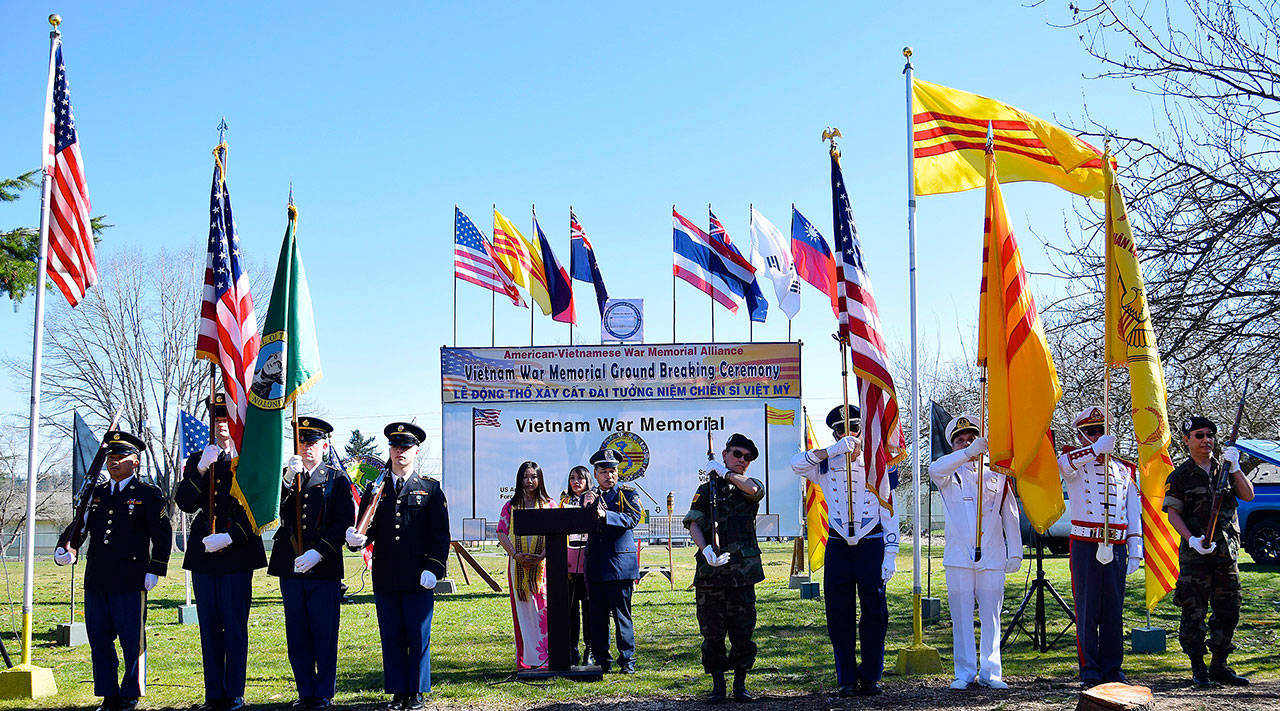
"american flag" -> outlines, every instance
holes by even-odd
[[[891,511],[893,500],[889,469],[905,456],[905,441],[900,425],[895,391],[888,364],[888,357],[871,283],[865,270],[860,244],[837,154],[833,148],[831,172],[836,254],[836,281],[840,340],[848,343],[859,394],[862,422],[864,462],[868,486]]]
[[[251,381],[260,346],[260,340],[249,279],[242,266],[240,246],[225,177],[226,143],[220,143],[214,152],[215,160],[211,191],[208,251],[196,347],[196,358],[208,360],[220,366],[223,386],[228,398],[228,413],[232,438],[238,451],[241,447],[247,403],[247,386]]]
[[[184,410],[180,410],[180,459],[179,466],[192,454],[203,450],[210,442],[210,430],[207,424]]]
[[[90,215],[90,202],[68,89],[60,39],[55,39],[47,87],[42,167],[49,181],[47,274],[74,308],[89,288],[98,282]]]
[[[502,410],[496,409],[485,409],[473,408],[473,425],[478,426],[482,426],[501,427],[499,416]]]
[[[455,205],[455,250],[454,255],[455,277],[498,293],[505,294],[514,305],[523,307],[525,304],[511,276],[503,265],[494,258],[493,248],[471,220]]]

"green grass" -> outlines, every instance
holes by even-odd
[[[460,585],[458,594],[437,597],[432,644],[433,683],[438,703],[510,707],[567,700],[583,701],[637,697],[685,698],[703,693],[709,687],[700,667],[693,593],[686,588],[692,578],[692,548],[676,548],[676,590],[661,576],[646,577],[634,595],[638,668],[636,676],[609,675],[604,682],[583,684],[557,680],[535,685],[506,681],[515,663],[508,595],[492,592],[472,573],[470,585],[463,585],[454,559],[450,573]],[[759,618],[756,639],[760,647],[753,687],[773,693],[813,693],[835,685],[822,600],[799,600],[797,591],[787,589],[791,544],[765,544],[766,581],[758,586]],[[150,597],[148,628],[149,659],[147,708],[186,707],[203,700],[198,628],[174,624],[185,594],[179,559]],[[34,662],[53,669],[60,694],[34,702],[0,702],[0,708],[87,706],[93,703],[88,646],[70,648],[54,646],[54,626],[68,617],[69,570],[43,560],[37,563]],[[285,703],[295,696],[285,648],[283,614],[277,581],[260,570],[254,582],[247,699],[252,704]],[[1280,579],[1274,570],[1242,564],[1245,606],[1236,638],[1239,649],[1232,659],[1237,671],[1262,679],[1280,676],[1280,664],[1273,659],[1280,622]],[[371,590],[366,585],[342,611],[337,703],[354,704],[382,702],[380,652]],[[1048,653],[1036,653],[1021,635],[1003,650],[1006,678],[1072,680],[1077,672],[1073,633]],[[1161,655],[1126,655],[1126,671],[1136,680],[1185,676],[1186,660],[1176,648],[1177,609],[1167,599],[1152,617],[1153,625],[1168,630],[1169,651]],[[904,548],[891,588],[887,665],[892,670],[896,649],[911,643],[911,556]],[[943,600],[943,620],[925,627],[925,642],[941,651],[949,679],[950,629],[939,550],[935,551],[932,591]],[[20,652],[12,630],[20,628],[21,567],[9,562],[7,571],[14,608],[0,610],[0,629],[11,656]],[[1140,575],[1129,581],[1125,628],[1143,625]],[[1070,584],[1065,556],[1046,558],[1047,575],[1069,602]],[[1008,581],[1004,619],[1006,623],[1021,600],[1027,566]],[[505,585],[505,561],[491,546],[477,557],[491,574]],[[348,556],[348,583],[354,592],[362,587],[357,559]],[[666,548],[652,547],[644,551],[645,565],[665,565]],[[1051,628],[1066,621],[1051,608]]]

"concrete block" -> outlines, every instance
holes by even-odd
[[[436,595],[448,594],[452,594],[456,592],[456,587],[454,581],[448,578],[439,580],[438,580],[434,590]]]
[[[22,699],[27,700],[56,695],[57,689],[51,669],[27,664],[20,664],[9,669],[0,671],[0,699]]]
[[[177,609],[177,624],[184,625],[191,625],[198,624],[197,604],[189,604],[187,605],[180,605]]]
[[[820,588],[820,582],[806,582],[801,584],[800,589],[800,599],[821,599]]]
[[[1158,654],[1166,652],[1166,630],[1154,627],[1140,627],[1131,630],[1131,648],[1133,653],[1144,654]]]
[[[921,597],[921,603],[922,621],[926,623],[939,621],[941,617],[941,598]]]
[[[810,576],[806,574],[790,575],[789,584],[789,589],[800,589],[802,584],[810,582]]]
[[[75,622],[71,623],[63,623],[56,626],[56,643],[61,646],[67,646],[71,647],[83,645],[88,642],[85,624],[81,622]]]
[[[896,663],[896,671],[898,675],[921,675],[941,673],[943,669],[941,659],[937,650],[926,645],[922,644],[918,646],[908,646],[899,651]]]

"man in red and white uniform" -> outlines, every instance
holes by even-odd
[[[1137,571],[1143,556],[1141,505],[1136,477],[1137,465],[1111,455],[1115,448],[1115,437],[1104,433],[1104,413],[1101,407],[1089,406],[1072,420],[1082,446],[1064,452],[1059,458],[1060,473],[1066,485],[1071,522],[1070,563],[1077,627],[1077,640],[1081,684],[1086,687],[1106,682],[1123,681],[1123,607],[1126,576]],[[1105,564],[1099,560],[1099,546],[1111,546],[1111,560]]]

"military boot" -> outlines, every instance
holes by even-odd
[[[733,690],[732,689],[733,697],[736,702],[749,702],[754,701],[754,697],[745,689],[745,679],[748,673],[744,670],[737,670],[734,675]]]
[[[1226,665],[1228,653],[1218,651],[1214,651],[1212,655],[1212,659],[1208,674],[1210,680],[1226,685],[1233,686],[1242,686],[1249,685],[1249,680],[1236,674],[1231,668]]]
[[[723,673],[712,673],[713,688],[711,692],[706,698],[706,702],[710,704],[717,704],[726,701],[726,687],[725,678]]]
[[[1190,656],[1191,667],[1192,671],[1192,680],[1193,686],[1202,688],[1211,687],[1214,685],[1210,680],[1208,671],[1204,663],[1203,656]]]

